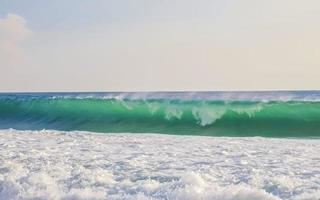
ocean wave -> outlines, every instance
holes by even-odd
[[[0,128],[4,129],[9,128],[35,130],[44,129],[67,130],[79,130],[101,132],[130,132],[134,133],[143,132],[152,132],[170,134],[182,134],[226,136],[306,137],[310,136],[315,137],[320,136],[320,102],[291,101],[287,102],[279,101],[271,101],[267,102],[259,101],[235,101],[201,100],[144,99],[131,100],[133,99],[104,99],[54,98],[56,99],[38,97],[22,98],[0,98]]]

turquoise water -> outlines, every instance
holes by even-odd
[[[0,94],[0,129],[6,129],[11,128],[25,130],[49,129],[70,131],[77,130],[110,133],[128,132],[133,133],[153,133],[199,135],[222,136],[254,136],[277,137],[320,137],[320,91],[297,91],[295,92],[197,92],[123,93],[50,93]]]

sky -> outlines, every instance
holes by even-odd
[[[34,0],[0,0],[0,92],[83,91],[177,91],[190,90],[194,91],[223,90],[315,90],[320,89],[320,0],[163,0],[159,1],[141,0],[56,0],[52,1]]]

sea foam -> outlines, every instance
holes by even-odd
[[[245,200],[252,199],[256,200],[299,199],[320,199],[320,156],[318,152],[320,148],[320,139],[283,139],[254,137],[248,138],[184,136],[177,136],[150,134],[98,134],[86,132],[36,131],[19,131],[10,129],[0,131],[0,199],[50,199],[54,200],[99,199],[160,199],[207,200]]]

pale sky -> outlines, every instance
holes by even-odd
[[[0,92],[63,91],[135,91],[212,90],[269,90],[320,89],[320,0],[158,0],[56,0],[52,1],[34,0],[0,0]]]

